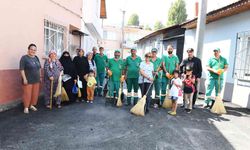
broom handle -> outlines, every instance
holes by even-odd
[[[219,95],[221,91],[220,84],[220,74],[218,77],[218,95]],[[220,57],[219,60],[219,64],[218,68],[220,69]]]
[[[51,80],[50,94],[50,109],[52,109],[52,105],[53,93],[53,80]]]
[[[154,82],[155,78],[157,74],[156,73],[153,77],[153,81],[150,85],[145,95],[147,95],[150,89]],[[161,66],[161,62],[157,68],[158,71]],[[144,83],[144,77],[143,79],[143,85]]]

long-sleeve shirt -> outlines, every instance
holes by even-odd
[[[89,73],[89,63],[86,57],[82,56],[83,57],[77,56],[75,58],[74,56],[73,63],[75,64],[76,72],[77,70],[77,75],[81,78],[83,78],[83,76]]]
[[[187,58],[183,60],[180,66],[180,73],[182,74],[186,72],[186,66],[190,66],[191,67],[193,71],[193,75],[197,78],[201,78],[202,74],[202,67],[201,60],[199,58],[195,57],[191,58],[192,59],[188,58]]]

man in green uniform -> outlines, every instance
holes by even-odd
[[[168,45],[167,48],[168,56],[163,56],[162,59],[162,68],[164,73],[162,75],[162,82],[161,93],[161,97],[160,104],[162,105],[164,100],[166,96],[166,89],[169,88],[170,88],[170,80],[172,79],[173,75],[173,71],[175,70],[179,70],[179,60],[177,56],[173,54],[173,50],[174,50],[172,46],[170,45]]]
[[[222,87],[224,78],[223,75],[224,72],[227,71],[228,65],[228,63],[226,59],[220,55],[220,49],[218,48],[213,50],[214,54],[214,56],[213,57],[209,59],[207,66],[207,70],[209,71],[208,78],[208,83],[206,91],[206,97],[204,103],[204,107],[209,107],[210,103],[212,103],[211,96],[213,90],[215,87],[215,93],[217,97],[219,92],[220,94]]]
[[[154,67],[154,75],[155,77],[153,85],[154,86],[155,94],[155,100],[154,107],[157,108],[160,103],[160,92],[161,76],[161,72],[159,72],[162,60],[158,57],[157,56],[157,51],[159,51],[155,48],[154,47],[151,51],[152,55],[152,57],[150,61],[153,63]]]
[[[99,49],[99,53],[95,55],[94,61],[95,61],[97,68],[96,81],[97,79],[97,88],[98,96],[102,96],[103,82],[104,82],[105,74],[105,70],[107,66],[108,60],[107,56],[103,53],[104,49],[105,48],[101,47]]]
[[[131,56],[128,56],[126,59],[125,64],[126,70],[126,74],[127,90],[128,90],[127,97],[127,104],[130,105],[131,105],[132,95],[132,88],[134,92],[134,99],[133,97],[134,102],[134,106],[137,103],[138,99],[138,90],[139,86],[138,82],[139,74],[139,68],[141,61],[142,61],[140,57],[136,55],[136,49],[131,49]]]
[[[116,92],[115,97],[117,100],[120,84],[120,79],[122,75],[123,65],[124,65],[123,61],[120,57],[120,52],[119,50],[115,50],[114,57],[115,58],[109,59],[108,65],[108,69],[112,72],[112,74],[109,81],[109,93],[108,97],[114,98],[112,97],[114,97],[114,92],[115,94]]]

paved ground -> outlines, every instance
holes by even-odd
[[[250,111],[245,109],[237,108],[231,105],[227,107],[228,115],[219,116],[212,114],[207,110],[203,109],[195,109],[191,114],[187,114],[181,109],[178,110],[178,115],[175,117],[167,115],[165,108],[159,110],[151,109],[149,114],[144,117],[137,117],[129,113],[129,107],[125,106],[121,108],[116,108],[109,105],[105,106],[104,99],[98,98],[94,104],[76,103],[65,106],[61,109],[55,109],[51,111],[41,107],[38,112],[33,112],[28,115],[23,114],[21,106],[17,108],[4,112],[0,113],[0,149],[8,149],[39,150],[56,149],[60,150],[67,149],[101,149],[110,150],[115,149],[123,150],[127,149],[131,150],[138,149],[144,150],[165,149],[199,150],[203,149],[212,150],[249,149],[250,145]]]

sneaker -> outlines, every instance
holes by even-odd
[[[30,109],[33,111],[37,111],[37,108],[32,105],[31,104]]]
[[[187,109],[186,111],[187,113],[191,113],[192,110],[191,109]]]
[[[93,103],[93,101],[90,101],[90,103]]]
[[[87,101],[88,104],[90,101]]]
[[[76,101],[78,104],[79,100],[79,99],[77,99]]]
[[[180,108],[184,108],[185,106],[186,105],[181,105]]]
[[[173,112],[169,113],[170,115],[175,116],[176,114],[176,112]]]
[[[169,114],[173,111],[168,111],[168,115]]]
[[[24,108],[24,113],[27,114],[29,113],[29,109],[28,108]]]
[[[158,108],[158,104],[154,104],[153,108],[154,107],[156,110]]]
[[[86,100],[82,99],[81,102],[84,102]]]
[[[57,108],[61,109],[59,108],[63,107],[59,104],[58,106],[57,104]]]

